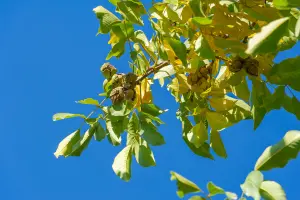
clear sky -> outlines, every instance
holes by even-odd
[[[195,182],[204,190],[209,180],[228,190],[241,194],[240,185],[254,166],[256,160],[266,147],[279,141],[288,130],[300,128],[300,124],[294,116],[282,111],[274,111],[267,116],[260,127],[254,133],[252,121],[242,122],[222,132],[222,136],[228,153],[228,159],[216,158],[215,162],[194,155],[185,144],[181,137],[181,126],[175,115],[177,105],[165,88],[154,87],[155,101],[160,107],[171,110],[161,117],[167,123],[159,128],[166,140],[166,145],[152,148],[155,154],[157,166],[153,168],[142,168],[133,161],[132,170],[132,180],[128,183],[121,181],[113,172],[111,166],[114,158],[123,146],[113,147],[106,141],[99,143],[93,141],[80,158],[56,159],[53,154],[59,142],[78,127],[81,121],[76,119],[57,122],[52,122],[52,115],[57,112],[89,113],[91,106],[77,105],[75,101],[90,97],[97,98],[97,94],[101,92],[103,80],[99,72],[100,65],[104,62],[109,49],[107,36],[94,37],[98,28],[98,23],[91,9],[101,4],[111,10],[114,8],[105,0],[92,0],[86,1],[72,0],[0,0],[0,89],[1,93],[0,104],[0,200],[56,200],[67,199],[80,200],[84,199],[121,200],[154,200],[177,199],[175,183],[170,181],[170,170],[174,170]],[[277,169],[264,173],[265,178],[279,182],[286,191],[289,200],[299,199],[299,173],[300,159],[291,161],[285,169]],[[113,59],[112,63],[121,71],[128,71],[128,55],[119,60]],[[300,47],[299,43],[292,51],[282,53],[276,60],[299,55]]]

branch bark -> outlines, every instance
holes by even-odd
[[[137,79],[136,84],[140,84],[143,80],[153,73],[155,73],[157,71],[170,64],[169,61],[163,61],[163,62],[157,65],[155,65],[149,68],[149,70],[143,75]]]

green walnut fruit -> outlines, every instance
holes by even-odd
[[[198,81],[198,77],[197,74],[191,74],[191,77],[192,83],[196,83]]]
[[[134,89],[128,89],[124,91],[125,100],[132,101],[134,101],[135,97],[135,93],[136,94]]]
[[[129,73],[125,75],[125,82],[131,85],[135,85],[136,82],[138,77],[136,77],[138,76],[132,73]]]
[[[244,67],[249,75],[256,76],[260,75],[259,74],[259,62],[257,60],[250,58],[248,58],[245,60]]]
[[[230,71],[235,73],[241,71],[243,67],[243,63],[244,63],[243,59],[239,57],[235,58],[229,66],[229,69]]]
[[[110,98],[113,104],[116,104],[121,102],[124,101],[125,98],[124,89],[123,87],[117,87],[113,89],[110,94]]]
[[[111,83],[113,84],[111,84],[113,88],[119,87],[124,85],[124,80],[125,74],[114,74],[111,79]]]
[[[203,68],[199,68],[201,69],[199,70],[202,75],[202,76],[206,77],[207,76],[209,72],[207,68],[205,67],[201,67]]]
[[[109,63],[105,63],[101,66],[100,70],[105,78],[107,79],[111,79],[111,78],[115,73],[116,75],[117,70],[114,66]]]

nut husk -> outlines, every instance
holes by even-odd
[[[100,70],[105,78],[107,79],[111,79],[111,78],[115,73],[116,75],[117,70],[114,66],[109,63],[105,63],[101,66]]]
[[[110,98],[113,104],[116,104],[121,102],[124,101],[125,97],[124,91],[123,87],[117,87],[113,89],[110,94]]]

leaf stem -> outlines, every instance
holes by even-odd
[[[217,59],[222,60],[228,62],[232,61],[231,60],[220,56],[215,56]]]
[[[155,64],[149,68],[147,72],[143,75],[137,79],[136,84],[139,84],[146,78],[151,74],[164,67],[168,65],[169,65],[169,61],[165,61],[157,65]]]
[[[100,108],[107,98],[106,96],[106,98],[102,100],[100,104],[94,108],[91,112],[84,120],[81,124],[79,129],[81,129],[83,125],[84,125],[86,120],[88,119]]]

